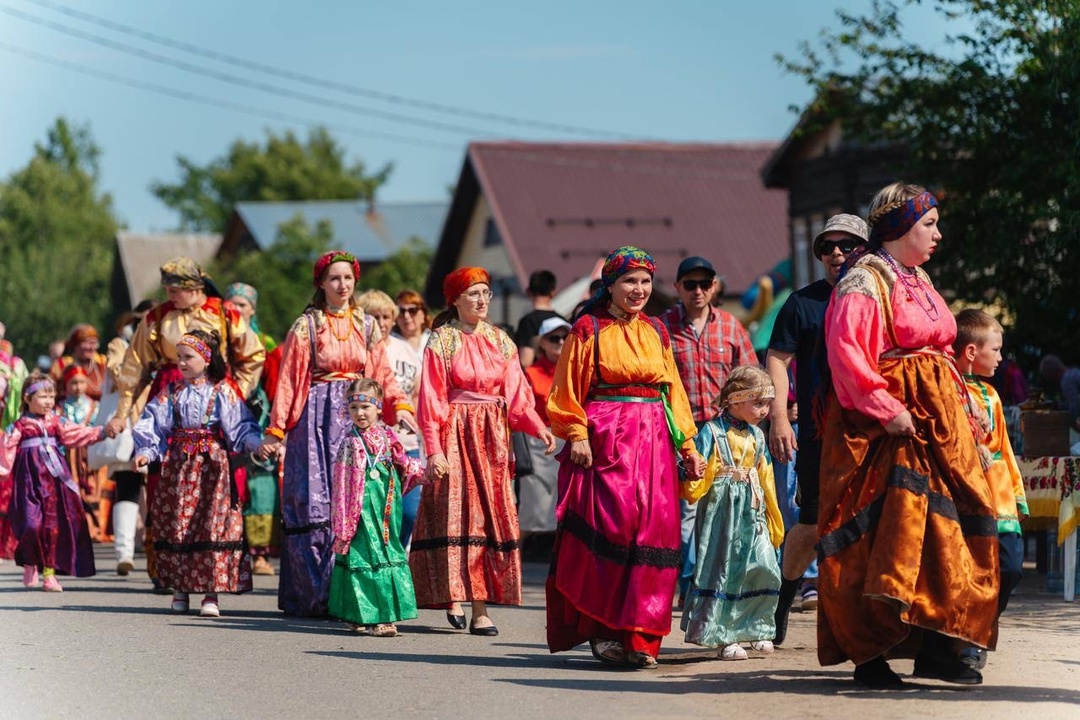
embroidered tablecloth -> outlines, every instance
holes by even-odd
[[[1019,457],[1018,462],[1024,485],[1031,518],[1056,518],[1058,543],[1062,543],[1080,524],[1080,456],[1046,456],[1042,457]]]

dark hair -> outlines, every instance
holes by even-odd
[[[550,270],[539,270],[534,272],[530,276],[527,291],[531,296],[550,296],[554,295],[557,285],[556,277]]]
[[[141,313],[143,314],[149,312],[155,306],[155,302],[150,299],[146,299],[137,304],[133,309],[132,312],[137,313]]]
[[[351,382],[346,393],[346,397],[356,394],[366,394],[381,400],[384,396],[382,387],[377,381],[371,378],[361,378]]]
[[[200,340],[209,347],[211,356],[205,372],[212,382],[216,384],[224,380],[227,374],[227,367],[220,350],[221,342],[221,335],[216,331],[192,330],[184,334],[190,335]]]
[[[444,325],[453,320],[458,320],[458,314],[457,309],[455,306],[451,306],[438,314],[432,321],[430,330],[434,330]]]

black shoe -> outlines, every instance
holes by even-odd
[[[776,633],[773,639],[773,644],[779,646],[785,641],[789,615],[800,581],[794,580],[782,579],[777,606],[774,618]]]
[[[980,685],[983,681],[981,673],[957,657],[947,657],[943,658],[925,654],[920,654],[915,659],[913,675],[917,677],[941,680],[947,682],[965,685]]]
[[[497,636],[499,632],[496,626],[492,625],[481,627],[477,627],[474,622],[469,624],[469,630],[470,634],[481,636],[486,636],[490,637]]]
[[[986,650],[979,648],[969,648],[961,653],[960,660],[966,665],[976,670],[981,670],[986,666],[988,654]]]
[[[455,615],[448,611],[447,610],[446,617],[448,622],[452,628],[459,630],[465,629],[467,625],[465,614]]]
[[[856,666],[853,677],[855,682],[870,689],[899,689],[904,687],[903,681],[889,666],[887,661],[880,656],[870,661]]]

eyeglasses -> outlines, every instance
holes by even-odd
[[[474,290],[464,293],[463,296],[471,302],[479,302],[481,299],[485,300],[489,300],[493,297],[493,293],[489,288],[484,290]]]
[[[558,334],[550,334],[543,337],[544,340],[554,343],[560,343],[565,341],[568,336],[567,334],[560,333]]]
[[[840,249],[841,253],[846,255],[850,253],[862,243],[852,239],[844,239],[842,240],[826,240],[821,243],[821,250],[820,255],[831,255],[836,248]]]
[[[681,281],[683,288],[688,292],[693,292],[698,289],[705,291],[711,288],[712,285],[715,280],[713,277],[709,279],[693,280],[687,280]]]
[[[415,306],[404,307],[402,306],[398,306],[399,314],[404,315],[414,316],[421,312],[422,308]]]

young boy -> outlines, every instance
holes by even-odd
[[[988,413],[990,425],[988,433],[979,441],[989,453],[991,461],[985,473],[996,506],[998,531],[1001,581],[998,608],[999,615],[1005,610],[1011,593],[1021,579],[1024,550],[1020,522],[1028,513],[1022,478],[1008,437],[1002,403],[995,389],[981,378],[991,378],[1002,359],[1003,328],[997,320],[982,310],[966,309],[956,315],[957,333],[954,345],[955,358],[959,369],[964,375],[969,392],[976,405]],[[970,647],[962,656],[964,661],[979,669],[986,665],[986,651]]]

